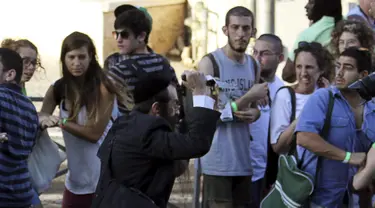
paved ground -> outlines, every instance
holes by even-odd
[[[172,195],[170,199],[170,202],[177,205],[177,207],[191,207],[192,196],[193,188],[192,180],[194,175],[192,166],[190,166],[189,176],[177,179],[175,187]],[[61,207],[62,194],[64,189],[64,184],[65,176],[61,176],[53,181],[52,187],[45,193],[40,196],[44,208],[57,208]],[[44,94],[47,86],[51,83],[50,80],[55,80],[56,78],[49,78],[40,80],[38,82],[34,82],[30,83],[27,87],[30,92],[33,92],[32,96],[40,96]],[[51,137],[57,142],[61,144],[65,144],[64,143],[61,136],[61,131],[57,128],[53,128],[49,130],[49,132]],[[186,68],[180,62],[172,61],[172,64],[176,70],[177,75],[179,78],[181,74]],[[35,103],[37,109],[39,110],[41,107],[41,103]],[[67,164],[65,161],[60,168],[65,169]],[[55,112],[56,114],[59,112]]]

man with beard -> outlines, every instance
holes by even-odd
[[[203,176],[204,180],[203,184],[204,196],[204,207],[248,207],[250,203],[252,168],[249,149],[251,136],[249,130],[249,124],[257,120],[260,114],[255,102],[267,96],[267,83],[260,84],[256,84],[259,80],[259,67],[253,58],[245,54],[248,44],[254,32],[254,16],[252,12],[244,7],[239,6],[230,9],[226,15],[226,21],[223,31],[228,38],[227,45],[211,53],[214,59],[214,62],[207,56],[203,57],[197,69],[205,74],[215,76],[214,64],[218,67],[220,81],[228,82],[235,85],[237,89],[230,93],[232,111],[235,117],[234,121],[227,122],[223,121],[218,124],[217,128],[210,151],[201,159]]]
[[[253,140],[250,146],[250,153],[253,167],[252,186],[252,198],[251,207],[257,208],[260,206],[260,202],[264,186],[265,180],[264,180],[266,169],[274,167],[268,167],[267,159],[273,160],[272,155],[269,159],[267,155],[269,147],[268,137],[270,117],[270,105],[264,105],[266,106],[259,105],[258,107],[261,112],[260,118],[255,122],[250,125],[250,130]],[[268,83],[270,100],[271,102],[275,96],[278,89],[284,85],[281,79],[276,76],[276,71],[279,64],[284,58],[282,41],[278,36],[271,34],[263,34],[256,40],[252,55],[258,60],[260,64],[261,78]],[[277,167],[277,163],[271,163],[270,165]]]
[[[119,190],[107,188],[113,183],[121,184],[123,188],[127,188],[139,194],[146,195],[150,204],[154,203],[161,208],[166,208],[175,178],[173,171],[174,167],[174,160],[181,160],[201,156],[208,152],[210,147],[220,113],[214,110],[215,101],[210,89],[206,85],[206,79],[203,74],[196,72],[186,72],[187,78],[187,86],[191,86],[194,102],[192,121],[188,126],[188,135],[173,132],[173,127],[176,122],[178,107],[178,101],[176,87],[172,81],[173,75],[170,70],[163,70],[151,75],[144,71],[139,71],[135,74],[138,81],[135,85],[134,93],[135,108],[126,116],[122,116],[115,121],[99,151],[99,156],[102,160],[104,171],[97,188],[97,196],[92,207],[112,207],[126,201],[124,207],[134,208],[139,207],[138,203],[141,198],[136,197],[130,198],[125,194],[122,199],[115,199],[101,202],[102,206],[98,206],[102,198],[107,198]],[[110,170],[110,174],[105,173]]]

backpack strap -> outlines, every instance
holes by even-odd
[[[249,56],[252,61],[254,72],[254,76],[256,81],[257,80],[259,79],[260,81],[260,77],[257,77],[259,69],[258,70],[258,65],[256,60],[255,60],[253,56],[249,55]]]
[[[218,78],[220,78],[220,72],[219,67],[215,58],[213,54],[211,53],[209,53],[204,56],[207,56],[209,58],[212,63],[213,67],[213,77]]]
[[[293,88],[289,86],[282,86],[284,87],[280,87],[276,93],[276,94],[281,90],[286,88],[287,89],[288,89],[291,99],[291,103],[292,107],[291,111],[290,122],[291,123],[295,120],[296,114],[296,97],[295,92]]]
[[[278,168],[278,162],[279,154],[273,151],[270,136],[270,128],[268,128],[268,132],[267,141],[268,145],[267,156],[267,166],[265,175],[266,181],[266,187],[269,188],[273,185],[276,180],[277,176]],[[290,122],[291,123],[294,121],[296,112],[296,98],[294,89],[288,86],[282,86],[284,87],[280,87],[276,93],[277,94],[280,90],[285,88],[288,89],[291,99],[291,103],[292,107],[291,111]],[[296,142],[295,140],[292,144],[291,150],[293,149],[293,144],[295,150]],[[270,126],[271,120],[270,118],[269,122],[269,126]],[[292,154],[292,150],[291,152],[290,150],[289,154]]]
[[[329,132],[331,122],[332,113],[334,105],[334,100],[335,98],[331,90],[329,90],[329,99],[328,108],[326,114],[325,122],[322,130],[321,135],[323,139],[327,139],[324,137],[327,137]]]
[[[331,90],[327,90],[329,91],[329,99],[328,106],[324,123],[324,125],[320,134],[321,138],[322,137],[325,141],[327,137],[331,126],[331,120],[334,104],[335,97],[334,96]],[[317,161],[316,171],[315,176],[315,184],[316,184],[318,180],[318,174],[321,168],[321,163],[322,159],[323,158],[318,156]],[[303,155],[302,156],[303,158]]]

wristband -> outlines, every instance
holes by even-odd
[[[67,122],[67,118],[64,118],[60,120],[59,123],[60,128],[63,128]]]
[[[348,163],[351,157],[351,153],[350,152],[346,152],[346,154],[345,159],[341,162],[345,163]]]
[[[373,143],[372,145],[372,149],[373,147],[375,150],[375,143]]]
[[[238,111],[238,107],[236,103],[236,102],[233,101],[232,103],[231,101],[231,105],[233,112],[237,112]]]

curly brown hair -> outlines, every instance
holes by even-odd
[[[299,43],[298,48],[294,51],[296,59],[300,52],[308,52],[312,54],[316,60],[320,71],[323,71],[322,77],[326,78],[329,82],[332,82],[335,76],[335,70],[334,59],[330,52],[319,43],[317,42],[307,42],[303,41]]]
[[[339,40],[342,34],[345,32],[353,33],[356,36],[360,43],[362,47],[366,48],[374,55],[373,50],[374,52],[374,45],[375,43],[374,34],[371,28],[370,28],[364,23],[359,21],[349,20],[341,20],[335,27],[332,33],[331,32],[331,37],[332,37],[330,45],[332,54],[336,57],[340,56],[339,45]]]
[[[22,39],[16,40],[9,38],[5,39],[1,42],[1,47],[3,48],[7,48],[13,50],[17,52],[20,48],[25,47],[33,49],[37,54],[37,65],[36,67],[44,70],[44,68],[41,64],[40,57],[37,47],[30,41],[26,39]]]

